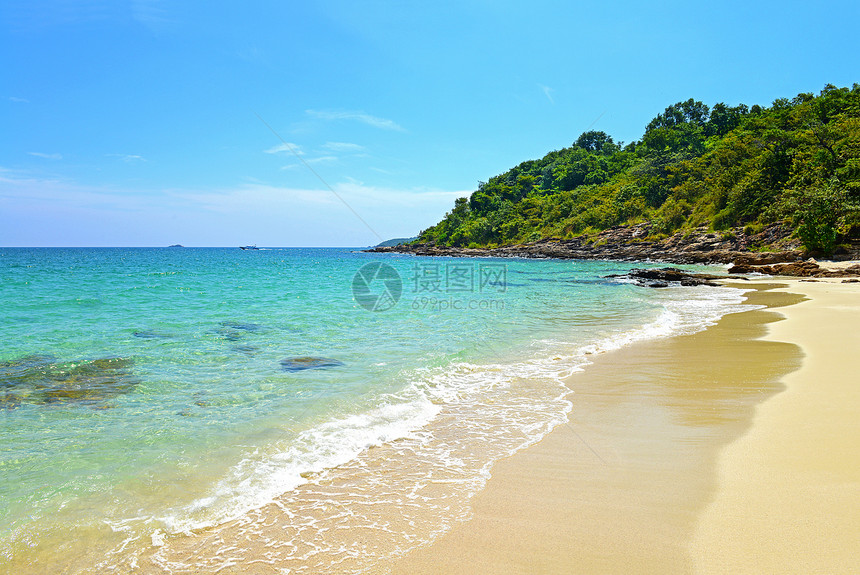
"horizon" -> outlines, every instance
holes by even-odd
[[[600,129],[625,144],[641,138],[647,123],[669,105],[692,98],[703,102],[770,106],[773,100],[821,90],[825,85],[850,86],[856,81],[853,34],[860,6],[840,0],[812,12],[802,2],[731,3],[723,6],[689,5],[675,0],[656,9],[631,2],[602,6],[544,0],[530,4],[476,0],[395,7],[379,0],[359,4],[336,0],[293,6],[267,0],[249,8],[158,0],[64,2],[59,0],[11,1],[0,7],[0,49],[7,66],[7,81],[0,91],[0,119],[8,135],[0,144],[0,247],[165,247],[178,241],[197,247],[292,244],[296,247],[373,246],[390,238],[412,237],[440,220],[458,197],[468,196],[478,184],[523,162],[568,146],[584,131]]]

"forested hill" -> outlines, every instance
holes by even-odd
[[[839,242],[860,236],[860,85],[855,83],[851,89],[826,86],[819,95],[803,92],[792,99],[778,98],[770,107],[716,104],[711,107],[692,99],[669,106],[649,123],[641,140],[624,145],[602,131],[584,132],[570,147],[551,152],[539,160],[527,161],[480,184],[470,198],[459,198],[441,222],[421,232],[418,242],[461,247],[491,247],[539,240],[546,237],[567,238],[591,234],[619,225],[648,221],[653,234],[661,235],[704,226],[717,231],[743,226],[753,232],[772,222],[786,222],[809,250],[830,253]]]

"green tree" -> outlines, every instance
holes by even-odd
[[[791,217],[797,229],[797,233],[806,249],[814,253],[829,255],[834,251],[839,233],[839,229],[845,216],[846,196],[843,190],[839,189],[833,181],[825,185],[814,187],[787,195],[788,208],[793,210]]]
[[[574,144],[575,146],[590,152],[601,152],[604,148],[605,144],[614,144],[612,137],[601,131],[587,131],[580,135]]]

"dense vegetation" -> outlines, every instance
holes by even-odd
[[[860,235],[860,84],[848,89],[827,85],[818,96],[805,92],[792,99],[778,99],[769,107],[716,104],[711,108],[692,99],[669,106],[648,124],[642,139],[624,146],[602,131],[584,132],[570,147],[551,152],[539,160],[527,161],[480,184],[470,198],[459,198],[441,222],[421,233],[418,241],[457,246],[496,246],[553,237],[567,238],[592,233],[618,225],[650,221],[656,235],[705,226],[716,231],[745,225],[754,232],[770,222],[787,222],[808,249],[830,253],[839,242]]]

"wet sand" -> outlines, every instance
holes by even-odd
[[[858,545],[860,488],[858,461],[860,393],[854,386],[860,354],[857,325],[860,318],[860,284],[831,284],[790,281],[778,286],[758,283],[749,303],[767,305],[769,309],[728,315],[718,325],[694,335],[641,343],[596,357],[594,364],[569,379],[574,407],[569,423],[556,429],[541,442],[495,465],[488,487],[474,499],[472,519],[457,526],[431,544],[379,569],[380,573],[434,574],[843,572]]]

